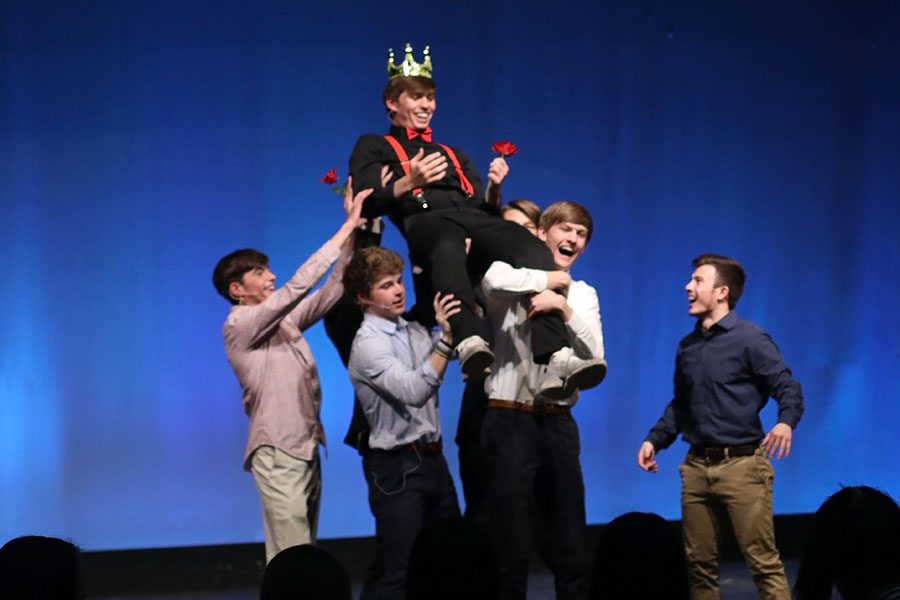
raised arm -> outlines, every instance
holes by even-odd
[[[341,247],[350,237],[355,229],[361,222],[360,211],[366,197],[370,194],[372,190],[365,190],[356,195],[352,202],[345,221],[334,235],[299,267],[292,277],[280,288],[258,305],[245,307],[230,316],[226,333],[226,344],[248,349],[256,347],[262,343],[278,328],[280,324],[309,293],[339,256]]]
[[[460,312],[461,301],[455,300],[453,294],[448,294],[442,297],[439,292],[435,295],[433,303],[436,321],[440,329],[440,336],[439,340],[432,350],[429,359],[437,375],[442,378],[445,372],[452,353],[453,343],[452,331],[449,322],[450,317]]]
[[[382,398],[398,404],[421,407],[436,393],[446,368],[453,342],[447,318],[459,312],[460,301],[449,295],[442,297],[438,294],[434,301],[436,319],[441,328],[440,341],[427,347],[427,354],[415,356],[413,361],[416,367],[409,367],[406,361],[398,359],[392,346],[382,336],[360,334],[354,344],[349,371],[358,395],[362,396],[360,386],[369,388]],[[409,323],[408,328],[418,327],[420,332],[424,334],[423,328],[415,323]],[[410,340],[414,332],[410,328]]]
[[[353,190],[352,179],[348,179],[344,201],[344,207],[346,215],[344,226],[356,225],[350,230],[350,235],[345,238],[341,245],[341,252],[333,270],[321,288],[301,301],[290,313],[289,318],[299,329],[304,330],[311,326],[323,317],[333,308],[343,295],[343,289],[342,280],[344,268],[351,258],[358,229],[365,221],[359,214],[364,201],[373,191],[369,189],[354,195]],[[333,238],[334,242],[339,242],[342,235]]]
[[[488,183],[485,198],[486,204],[499,208],[502,200],[500,188],[501,189],[502,184],[509,172],[509,167],[507,161],[502,157],[497,157],[490,162],[488,173]]]

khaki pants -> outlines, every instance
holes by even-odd
[[[761,598],[787,600],[791,597],[782,562],[775,543],[772,504],[772,488],[774,473],[771,463],[760,449],[754,455],[732,458],[717,462],[688,454],[679,469],[682,479],[682,517],[684,544],[687,557],[692,600],[719,599],[719,548],[720,534],[726,521],[730,521],[738,542]]]
[[[282,550],[291,546],[315,543],[321,490],[320,464],[317,456],[311,461],[298,459],[272,446],[260,446],[251,457],[251,468],[260,496],[262,506],[267,562]]]

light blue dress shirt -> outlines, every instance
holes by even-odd
[[[437,390],[442,381],[428,360],[437,338],[419,324],[400,318],[395,322],[367,313],[353,343],[348,368],[349,375],[370,427],[369,447],[386,450],[414,442],[437,442],[440,438]]]

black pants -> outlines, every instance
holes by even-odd
[[[412,262],[423,269],[426,281],[431,282],[430,298],[419,298],[417,288],[417,304],[424,305],[431,303],[435,291],[450,293],[462,301],[461,311],[450,319],[454,341],[458,342],[472,335],[483,335],[483,327],[475,313],[475,301],[469,277],[479,279],[494,261],[503,261],[517,268],[530,268],[555,271],[552,255],[543,242],[518,225],[481,210],[468,207],[461,207],[419,214],[406,220],[406,236]],[[546,363],[552,353],[567,345],[566,331],[562,318],[554,312],[539,315],[531,320],[533,355],[537,361]],[[466,238],[471,239],[471,247],[467,256],[465,245]]]
[[[382,558],[383,574],[375,586],[374,595],[368,597],[382,599],[403,599],[405,594],[406,573],[410,549],[422,528],[430,521],[460,516],[455,488],[443,454],[438,452],[420,454],[397,451],[386,451],[371,449],[362,459],[369,490],[369,504],[376,521],[376,536]]]
[[[584,487],[579,458],[580,444],[577,425],[569,413],[543,417],[509,409],[489,408],[482,427],[482,448],[491,466],[491,477],[487,502],[490,528],[497,545],[501,584],[504,599],[525,600],[529,566],[537,532],[535,516],[546,532],[544,559],[554,576],[556,596],[560,600],[585,598],[587,589],[584,541],[585,529]]]
[[[481,429],[487,410],[488,399],[484,390],[484,381],[466,383],[462,399],[455,441],[458,447],[459,472],[465,503],[465,516],[481,524],[486,526],[486,498],[490,475],[487,462],[481,448]]]

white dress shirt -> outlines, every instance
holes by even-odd
[[[547,271],[533,269],[515,268],[504,262],[496,261],[483,276],[482,287],[486,296],[485,312],[494,336],[492,348],[496,357],[484,387],[489,399],[535,403],[538,389],[547,365],[534,364],[531,346],[531,326],[527,315],[530,296],[547,289]],[[599,303],[595,289],[583,281],[572,280],[566,300],[573,314],[566,324],[570,343],[576,355],[582,358],[604,358],[604,352]],[[574,405],[578,396],[577,391],[572,397],[554,403]]]

